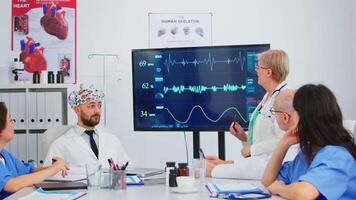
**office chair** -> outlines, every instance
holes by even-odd
[[[50,146],[52,142],[60,136],[64,134],[66,132],[71,128],[74,126],[70,125],[59,125],[61,126],[57,126],[49,128],[43,133],[42,141],[41,142],[42,146],[42,150],[44,154],[45,155],[46,155]]]
[[[353,137],[354,137],[356,143],[356,121],[354,120],[343,120],[343,124],[344,128],[348,130]]]

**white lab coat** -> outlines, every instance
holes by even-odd
[[[253,116],[255,112],[260,112],[255,122],[253,133],[253,143],[251,146],[251,156],[254,156],[272,152],[281,137],[283,136],[284,132],[279,127],[276,120],[274,115],[269,111],[273,106],[275,99],[279,92],[287,88],[286,82],[281,82],[272,93],[273,94],[268,99],[268,93],[265,94],[263,99],[253,112],[251,116]],[[258,110],[262,105],[262,109],[260,111]],[[252,126],[250,122],[249,130]],[[244,141],[242,145],[247,145]]]
[[[51,164],[53,157],[58,156],[64,159],[69,166],[78,167],[83,167],[89,163],[100,163],[104,168],[108,168],[109,166],[107,159],[112,158],[117,164],[121,165],[130,160],[125,150],[116,136],[110,133],[109,131],[102,127],[96,127],[95,130],[98,135],[99,141],[99,159],[97,159],[95,155],[90,146],[79,133],[76,132],[74,128],[70,128],[66,133],[55,140],[51,145],[47,154],[44,165],[47,166]]]
[[[286,83],[282,81],[276,88],[272,94],[270,98],[267,99],[269,93],[266,93],[263,99],[251,116],[253,116],[255,112],[260,112],[260,113],[256,119],[254,128],[253,133],[253,143],[251,146],[251,157],[245,158],[234,162],[234,164],[229,164],[219,165],[214,168],[212,172],[212,177],[217,178],[230,178],[253,179],[261,179],[263,172],[272,153],[278,142],[284,133],[279,127],[276,120],[275,121],[275,116],[271,114],[270,110],[273,106],[275,99],[279,92],[287,88]],[[297,148],[292,148],[286,157],[286,160],[293,160],[299,147],[295,147]],[[243,147],[248,144],[247,142],[242,142]],[[262,106],[262,109],[259,111],[258,108]],[[248,128],[251,128],[251,123]]]
[[[218,165],[213,169],[212,173],[212,177],[217,178],[226,178],[249,179],[254,179],[259,180],[263,177],[264,170],[272,154],[273,153],[265,153],[263,154],[246,158],[243,158],[239,160],[235,160],[233,164],[226,164]],[[299,143],[290,147],[283,161],[284,162],[293,160],[300,150]]]

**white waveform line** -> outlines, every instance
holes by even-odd
[[[195,105],[191,110],[186,120],[184,121],[182,121],[178,120],[168,108],[164,108],[172,117],[176,122],[183,123],[183,124],[188,122],[195,108],[200,108],[202,112],[206,118],[207,119],[212,122],[217,122],[221,119],[224,114],[230,110],[235,110],[244,122],[248,122],[247,121],[241,114],[237,109],[236,107],[231,107],[225,110],[216,120],[212,119],[206,115],[206,114],[203,109],[200,105]]]
[[[211,56],[211,54],[209,51],[208,58],[207,60],[206,58],[200,61],[195,59],[193,61],[185,60],[183,57],[182,61],[177,61],[173,59],[172,61],[171,56],[171,54],[168,55],[168,59],[165,60],[163,64],[166,65],[168,73],[169,71],[170,73],[170,66],[173,66],[179,64],[183,66],[183,67],[188,64],[192,64],[195,66],[202,64],[209,65],[210,69],[210,71],[213,71],[213,66],[217,63],[225,63],[229,64],[231,63],[235,63],[237,64],[241,62],[241,71],[243,71],[243,66],[245,63],[245,56],[244,58],[241,54],[241,52],[239,52],[239,58],[235,57],[232,59],[228,58],[227,60],[215,60],[215,58]]]

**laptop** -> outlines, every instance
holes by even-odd
[[[127,175],[135,175],[139,177],[139,178],[143,178],[158,175],[164,173],[164,169],[150,168],[127,168],[126,171]]]
[[[41,188],[44,190],[70,190],[83,189],[87,189],[87,184],[83,182],[41,182],[33,185],[37,188]]]

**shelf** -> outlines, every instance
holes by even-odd
[[[14,125],[16,135],[6,148],[18,158],[26,161],[31,160],[35,160],[39,166],[43,162],[46,152],[42,152],[42,137],[47,128],[60,125],[65,125],[72,121],[75,116],[67,114],[70,107],[68,103],[67,97],[70,92],[75,89],[76,85],[74,84],[0,84],[0,101],[5,102],[12,117],[15,120]]]
[[[29,84],[25,83],[23,84],[20,83],[16,84],[0,84],[0,89],[19,89],[28,88],[32,89],[33,88],[37,88],[42,89],[42,88],[46,89],[51,88],[57,89],[55,88],[71,88],[77,86],[74,84]]]

